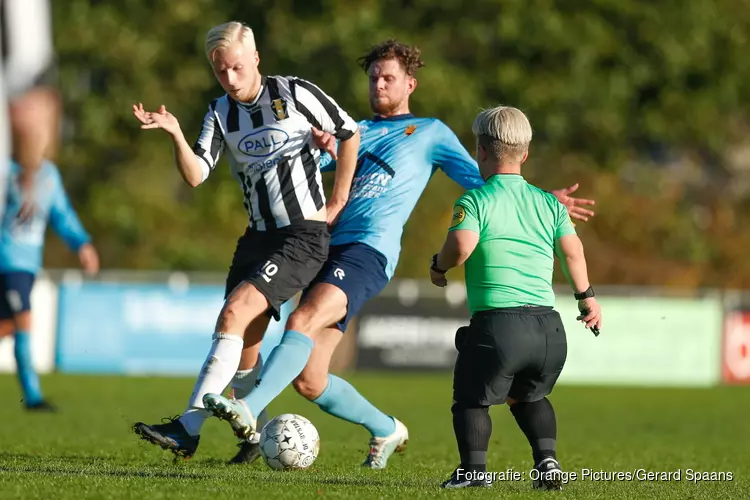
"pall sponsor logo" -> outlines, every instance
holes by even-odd
[[[290,138],[288,133],[283,130],[276,128],[265,128],[247,135],[238,142],[238,150],[243,153],[249,156],[259,158],[265,158],[279,151],[288,143]]]

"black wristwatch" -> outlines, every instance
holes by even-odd
[[[434,254],[432,257],[431,261],[431,265],[430,269],[435,272],[441,274],[446,274],[448,270],[443,270],[437,267],[437,262],[438,254]]]
[[[582,300],[588,298],[595,297],[595,294],[593,288],[589,285],[588,289],[581,293],[574,293],[574,296],[576,300]]]

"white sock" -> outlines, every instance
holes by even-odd
[[[246,370],[239,370],[235,373],[231,383],[232,395],[234,399],[244,399],[250,392],[253,388],[263,365],[263,359],[259,356],[256,364],[253,368]]]
[[[210,393],[221,394],[230,382],[239,364],[244,343],[241,337],[224,333],[214,333],[211,348],[200,372],[186,410],[179,420],[191,436],[198,436],[203,424],[210,414],[204,407],[202,399],[205,394]]]
[[[243,399],[248,395],[254,386],[263,365],[262,357],[259,356],[256,366],[248,370],[237,370],[231,384],[234,399]],[[254,433],[248,441],[252,443],[258,443],[260,438],[260,430],[268,421],[266,410],[265,409],[258,415],[257,422],[257,427],[259,431]]]

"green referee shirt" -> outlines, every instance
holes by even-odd
[[[479,243],[465,264],[465,276],[469,309],[472,314],[485,310],[531,305],[555,307],[555,298],[552,286],[554,263],[554,245],[556,240],[575,231],[566,209],[553,195],[527,183],[521,175],[511,174],[497,174],[488,179],[484,186],[469,191],[459,198],[455,205],[450,230],[468,230],[479,234]]]

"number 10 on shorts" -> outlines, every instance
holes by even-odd
[[[270,283],[271,279],[278,271],[278,266],[269,260],[262,266],[261,271],[261,275],[265,281]]]

